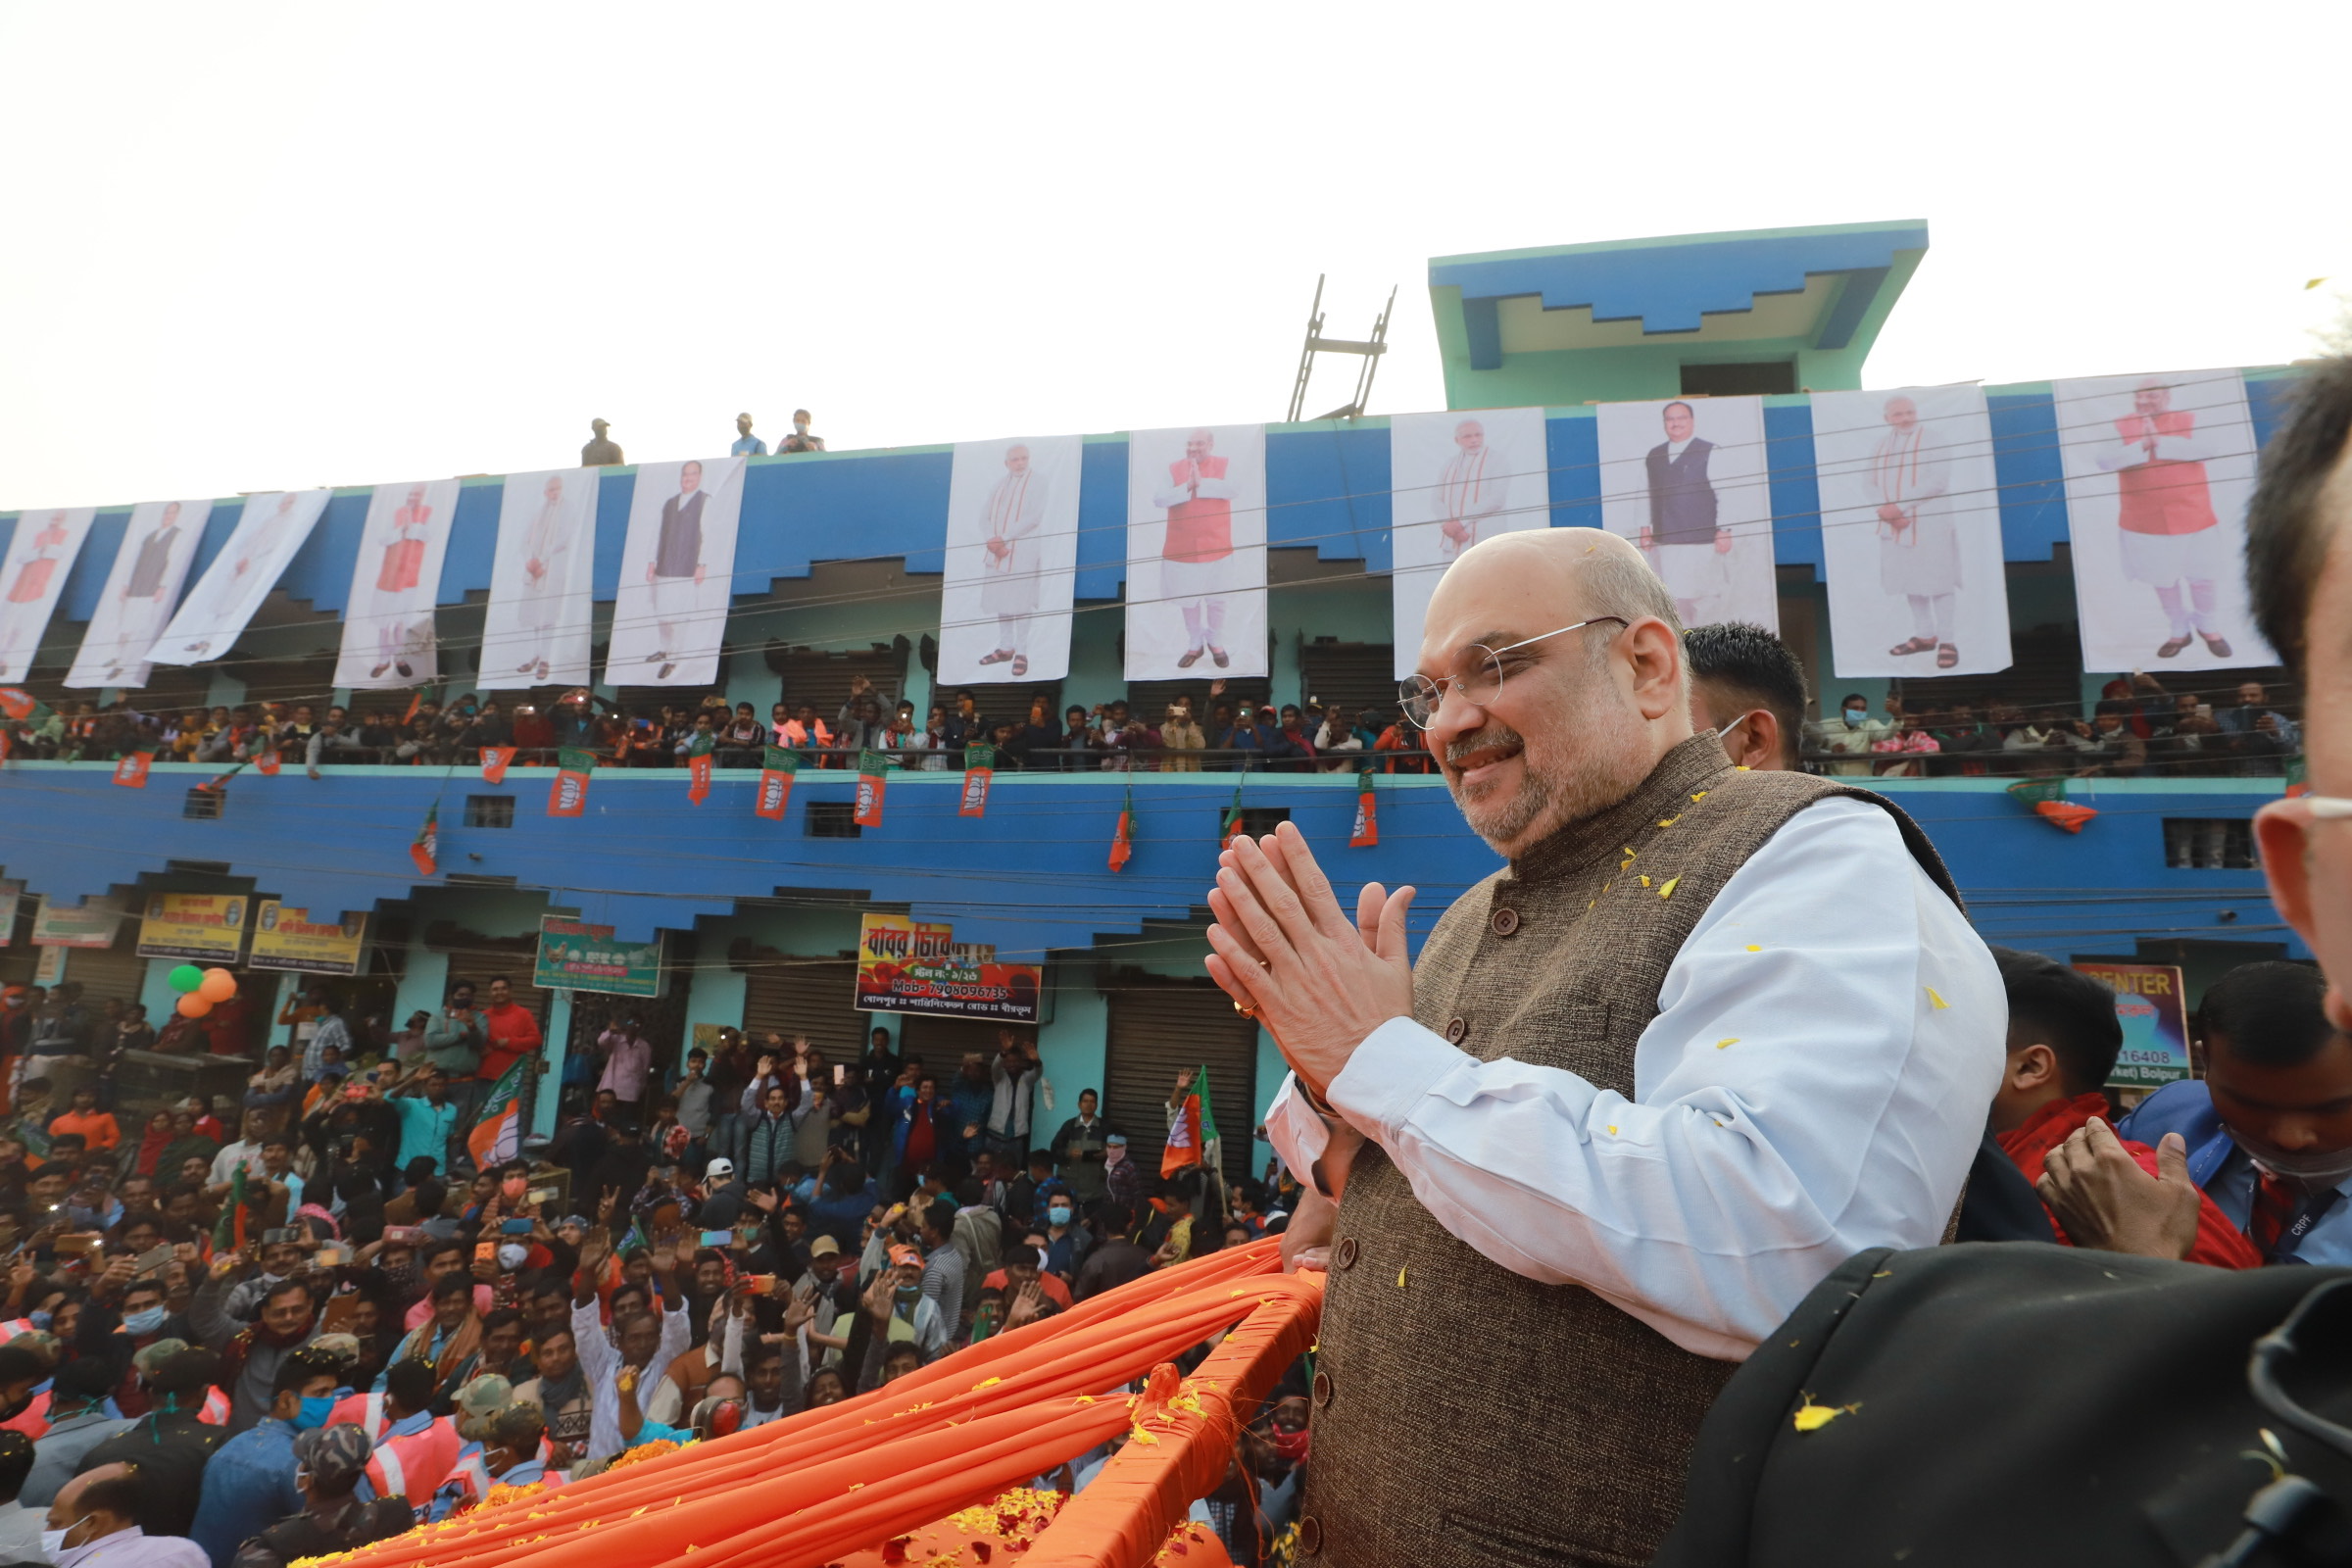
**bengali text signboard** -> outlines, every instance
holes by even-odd
[[[567,917],[543,915],[532,983],[539,988],[597,992],[647,998],[659,997],[663,990],[662,946],[659,933],[654,941],[640,944],[615,941],[612,927],[593,925]]]
[[[855,1006],[859,1010],[928,1014],[1000,1020],[1019,1024],[1037,1024],[1043,986],[1043,965],[999,962],[992,945],[956,943],[951,925],[916,921],[907,916],[868,911],[861,916]]]

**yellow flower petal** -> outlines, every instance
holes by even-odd
[[[1730,1046],[1739,1042],[1740,1037],[1726,1037],[1716,1042],[1716,1049],[1721,1050],[1726,1049]]]
[[[1621,852],[1628,859],[1636,858],[1636,852],[1630,847],[1624,847]]]
[[[1619,1132],[1617,1126],[1609,1125],[1606,1130],[1611,1135],[1615,1135]]]
[[[1746,946],[1745,951],[1753,953],[1762,951],[1761,945],[1751,944]]]
[[[1948,1008],[1949,1004],[1933,987],[1927,987],[1926,992],[1934,1010],[1944,1010]]]
[[[1821,1405],[1813,1401],[1810,1396],[1806,1394],[1804,1404],[1793,1414],[1792,1425],[1798,1433],[1808,1433],[1818,1430],[1843,1414],[1858,1411],[1860,1403],[1838,1406]]]
[[[1679,883],[1679,876],[1668,880],[1658,890],[1658,894],[1661,899],[1669,898]]]
[[[1659,819],[1656,825],[1661,828],[1670,827],[1679,821],[1679,813],[1675,816]]]
[[[1703,800],[1709,792],[1707,791],[1701,791],[1690,794],[1690,799],[1694,802]]]
[[[1650,887],[1652,884],[1651,878],[1644,874],[1640,877],[1640,881],[1644,888]]]
[[[977,1392],[1002,1383],[1003,1378],[991,1376],[972,1386],[972,1392]]]
[[[1400,1268],[1399,1274],[1396,1283],[1398,1289],[1406,1288],[1408,1268]]]

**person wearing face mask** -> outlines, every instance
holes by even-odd
[[[809,433],[811,420],[808,411],[804,409],[793,412],[794,433],[780,441],[776,449],[779,454],[818,452],[826,450],[824,440]]]
[[[1074,1200],[1068,1193],[1056,1192],[1048,1197],[1045,1209],[1047,1250],[1046,1271],[1065,1282],[1074,1282],[1092,1247],[1093,1239],[1090,1233],[1077,1224]]]
[[[1732,762],[1754,770],[1799,770],[1807,689],[1802,665],[1784,641],[1763,627],[1743,622],[1722,622],[1686,630],[1684,641],[1690,673],[1690,713],[1693,730],[1714,729]]]
[[[296,1442],[298,1435],[326,1426],[337,1383],[337,1366],[324,1352],[309,1348],[286,1357],[276,1370],[269,1413],[253,1427],[224,1444],[205,1467],[199,1504],[190,1534],[217,1568],[227,1568],[239,1545],[304,1506],[304,1496],[296,1482]]]
[[[57,1568],[209,1568],[208,1555],[194,1541],[173,1535],[145,1533],[139,1522],[146,1503],[146,1479],[127,1464],[115,1462],[75,1477],[51,1504],[41,1542],[42,1554]]]
[[[417,1510],[426,1510],[435,1492],[451,1477],[466,1445],[455,1416],[434,1416],[432,1404],[436,1388],[429,1363],[396,1359],[388,1374],[385,1408],[388,1424],[368,1464],[362,1494],[369,1498],[403,1496]],[[503,1379],[498,1379],[500,1403],[512,1396]]]
[[[2095,1119],[2049,1157],[2041,1195],[2077,1244],[2171,1257],[2187,1256],[2201,1189],[2268,1263],[2334,1266],[2352,1260],[2352,1040],[2328,1021],[2325,976],[2309,966],[2279,961],[2241,965],[2208,987],[2196,1017],[2206,1058],[2206,1077],[2166,1085],[2111,1129]],[[2118,1152],[2118,1137],[2157,1145],[2160,1171],[2152,1177]]]
[[[1839,714],[1811,727],[1815,749],[1841,756],[1868,756],[1877,742],[1890,734],[1891,725],[1869,717],[1868,700],[1859,694],[1850,693],[1841,699]],[[1840,761],[1823,763],[1823,772],[1836,776],[1869,776],[1872,764],[1865,760],[1852,762]]]
[[[132,1427],[132,1418],[110,1416],[104,1406],[115,1385],[111,1363],[101,1356],[84,1356],[62,1366],[53,1387],[49,1430],[33,1445],[31,1468],[18,1494],[18,1502],[28,1508],[46,1508],[95,1446]]]
[[[541,1486],[550,1492],[563,1485],[562,1477],[551,1474],[539,1454],[546,1432],[545,1416],[535,1404],[514,1401],[491,1413],[482,1423],[482,1439],[464,1455],[448,1482],[436,1493],[427,1517],[436,1521],[480,1504],[494,1487]]]

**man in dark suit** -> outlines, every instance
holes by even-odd
[[[657,679],[666,679],[674,667],[673,649],[678,646],[681,623],[695,611],[707,569],[702,561],[702,515],[708,497],[700,488],[704,468],[699,462],[689,461],[680,468],[680,493],[663,502],[655,557],[647,568],[654,612],[659,623],[659,645],[645,662],[662,663]]]
[[[1694,413],[1689,402],[1669,402],[1662,412],[1667,439],[1645,455],[1650,516],[1639,542],[1667,587],[1686,625],[1703,624],[1709,617],[1700,613],[1702,602],[1723,593],[1730,583],[1726,556],[1732,547],[1731,534],[1718,526],[1718,501],[1707,470],[1714,444],[1695,436]]]

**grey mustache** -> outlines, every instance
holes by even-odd
[[[1462,759],[1490,747],[1512,745],[1524,746],[1523,738],[1516,732],[1505,726],[1490,726],[1473,735],[1459,739],[1449,744],[1445,753],[1445,760],[1448,764],[1458,766]]]

